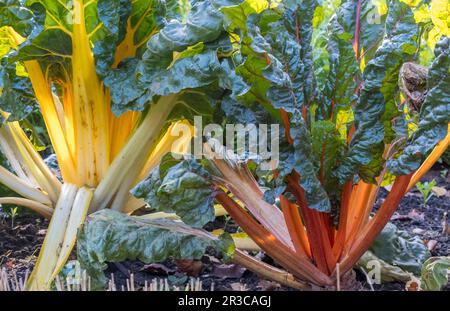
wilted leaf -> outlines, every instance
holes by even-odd
[[[435,240],[428,240],[426,244],[427,247],[430,252],[434,250],[437,245],[438,242]]]
[[[425,220],[425,216],[424,213],[417,212],[417,211],[418,210],[414,209],[408,213],[408,217],[412,220],[413,220],[417,222],[423,222]]]
[[[437,291],[439,290],[448,283],[448,279],[450,272],[450,257],[432,257],[427,260],[424,264],[422,270],[421,281],[422,279],[421,289],[429,291]]]
[[[185,273],[190,276],[194,277],[198,277],[199,276],[201,272],[203,267],[203,263],[201,261],[197,260],[178,259],[175,262],[177,266],[180,271]]]
[[[419,275],[423,263],[430,255],[427,248],[419,237],[411,236],[405,231],[399,230],[396,226],[389,222],[372,245],[370,249],[375,255],[389,264],[395,266],[397,266],[406,271]]]
[[[233,264],[215,264],[212,269],[211,274],[212,276],[226,279],[227,278],[241,278],[247,269],[239,265]]]
[[[247,285],[245,284],[240,283],[238,282],[234,282],[236,283],[231,283],[230,286],[233,291],[248,291]]]
[[[411,275],[399,267],[394,265],[390,264],[374,255],[374,253],[368,250],[360,259],[357,264],[365,270],[369,268],[368,264],[373,261],[375,261],[379,264],[381,277],[381,282],[393,282],[398,281],[405,282],[411,279]]]
[[[120,262],[126,260],[140,260],[146,263],[160,262],[170,257],[177,259],[200,259],[208,247],[213,247],[225,257],[231,256],[235,248],[231,239],[227,234],[218,238],[202,230],[192,228],[182,223],[168,220],[147,220],[129,216],[112,210],[106,209],[90,215],[78,234],[77,252],[81,266],[86,269],[93,281],[93,287],[100,288],[107,282],[102,270],[107,267],[106,262]]]
[[[447,194],[447,190],[445,188],[436,186],[432,188],[432,190],[437,197],[441,197],[446,195]]]
[[[273,291],[278,289],[282,287],[281,286],[279,283],[273,281],[267,280],[262,280],[264,279],[260,280],[259,281],[257,287],[258,288],[263,291]]]

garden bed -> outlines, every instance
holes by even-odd
[[[136,289],[143,288],[146,280],[149,284],[153,279],[166,279],[170,285],[182,288],[194,278],[201,280],[203,290],[292,290],[277,283],[259,278],[258,276],[242,267],[233,264],[229,265],[221,263],[211,252],[200,261],[193,264],[189,262],[176,262],[169,260],[162,263],[147,264],[137,261],[128,261],[115,264],[110,264],[106,272],[110,277],[113,273],[116,286],[119,290],[125,286],[132,273]],[[450,210],[450,176],[441,165],[437,165],[426,176],[423,180],[428,181],[435,179],[438,187],[446,189],[447,193],[440,196],[433,195],[424,207],[421,195],[416,187],[406,195],[391,220],[399,228],[411,234],[420,236],[424,242],[429,248],[432,256],[449,256],[450,236],[442,234],[443,224],[443,213]],[[12,225],[11,219],[4,218],[0,223],[0,269],[5,268],[11,275],[14,270],[18,277],[24,278],[27,272],[32,270],[35,263],[48,226],[48,221],[31,214],[23,214],[16,217]],[[354,275],[356,279],[351,282],[348,289],[355,290],[371,290],[365,276],[360,270],[356,269]],[[219,217],[214,223],[208,224],[209,229],[224,228],[228,231],[233,232],[238,228],[232,220],[226,221],[223,217]],[[405,284],[398,282],[374,285],[374,290],[404,290]],[[272,259],[260,252],[257,257],[269,263],[273,263]],[[377,201],[377,206],[381,203],[387,191],[383,188]],[[443,290],[450,290],[448,285]],[[71,259],[75,259],[74,253]]]

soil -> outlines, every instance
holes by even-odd
[[[142,288],[146,280],[150,283],[152,279],[166,279],[171,286],[176,286],[182,289],[193,278],[198,278],[202,283],[202,290],[293,290],[273,282],[261,279],[251,272],[239,266],[224,264],[215,258],[214,253],[209,253],[199,262],[178,261],[168,260],[162,263],[148,265],[138,261],[128,261],[116,264],[109,264],[106,275],[113,274],[116,285],[120,290],[132,273],[136,288]],[[450,175],[444,166],[436,165],[423,180],[428,181],[435,179],[438,187],[445,188],[448,193],[440,197],[434,195],[424,207],[421,195],[415,188],[405,196],[391,221],[400,228],[414,235],[419,235],[430,248],[432,256],[449,256],[450,236],[442,234],[443,226],[442,222],[444,212],[450,211]],[[48,221],[31,214],[20,214],[11,224],[11,218],[0,217],[0,269],[5,268],[9,271],[15,271],[18,277],[24,277],[27,271],[31,271],[35,263],[46,232]],[[354,290],[371,290],[364,275],[356,268],[349,278],[352,280],[350,288]],[[235,232],[238,228],[234,222],[227,217],[220,217],[213,223],[209,225],[209,229],[222,228],[229,232]],[[405,284],[393,282],[380,285],[374,285],[374,290],[382,290],[397,291],[405,289]],[[264,261],[274,265],[272,259],[262,253],[254,254]],[[387,193],[387,190],[381,189],[377,203],[379,207]],[[446,286],[445,290],[450,290],[450,286]]]
[[[0,268],[7,268],[7,271],[15,271],[18,277],[24,278],[26,273],[31,270],[35,263],[45,236],[48,223],[48,221],[32,214],[24,214],[17,217],[13,222],[9,219],[5,217],[0,218]]]

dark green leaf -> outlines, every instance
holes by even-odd
[[[418,28],[415,22],[412,10],[409,5],[399,1],[389,1],[389,11],[386,22],[386,32],[383,42],[376,52],[374,57],[367,65],[364,71],[360,98],[354,110],[355,116],[356,131],[352,139],[349,153],[337,173],[342,183],[351,178],[356,170],[363,179],[368,182],[373,182],[382,170],[383,164],[382,154],[384,149],[384,141],[388,142],[392,141],[392,121],[399,113],[395,107],[398,93],[398,75],[402,64],[412,58],[415,52],[414,48],[417,44],[418,34]]]
[[[14,29],[16,31],[23,36],[27,36],[31,32],[33,28],[33,15],[31,11],[27,8],[23,7],[20,0],[2,0],[0,3],[0,27],[7,26],[12,26]]]
[[[207,223],[214,220],[214,212],[213,203],[214,197],[212,184],[205,178],[210,175],[194,160],[185,160],[167,169],[166,165],[162,176],[159,167],[155,168],[146,179],[139,183],[131,192],[135,197],[142,198],[153,208],[157,210],[172,213],[176,213],[185,223],[194,227],[202,227]]]
[[[10,114],[7,121],[15,121],[23,119],[33,111],[37,105],[37,102],[35,98],[31,82],[28,77],[18,75],[16,69],[16,63],[8,63],[8,59],[3,59],[0,68],[0,109]]]
[[[426,246],[420,237],[409,235],[407,232],[399,230],[396,226],[389,222],[372,245],[370,249],[376,256],[390,264],[401,268],[416,275],[419,275],[423,264],[430,254]]]
[[[103,273],[107,266],[106,262],[119,262],[127,260],[139,260],[146,263],[160,262],[172,257],[176,259],[200,259],[208,248],[212,247],[219,251],[225,258],[231,257],[234,251],[234,245],[230,235],[224,235],[218,238],[202,230],[192,228],[182,223],[168,220],[149,220],[139,217],[131,217],[118,212],[107,209],[90,215],[78,233],[77,247],[78,258],[82,268],[86,270],[92,279],[94,289],[103,289],[107,280]]]
[[[418,130],[414,132],[403,153],[399,158],[390,162],[389,167],[394,174],[401,175],[406,174],[418,168],[421,163],[430,150],[441,140],[447,135],[448,127],[450,120],[450,38],[444,37],[436,46],[435,53],[436,57],[429,70],[427,85],[428,92],[421,110],[420,114]]]

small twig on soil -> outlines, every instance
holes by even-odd
[[[283,285],[297,289],[302,290],[312,290],[312,287],[308,284],[301,281],[297,279],[291,274],[260,261],[253,257],[240,250],[236,250],[233,258],[233,262],[242,266],[255,273],[261,277],[270,279],[275,281]]]
[[[337,291],[341,291],[340,282],[340,264],[338,263],[336,263],[336,273]]]
[[[448,223],[448,213],[446,212],[445,211],[443,215],[442,226],[443,226],[442,235],[446,236],[450,233],[450,229]]]

